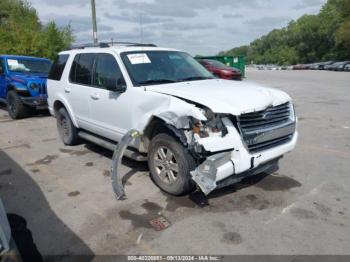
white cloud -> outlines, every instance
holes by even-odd
[[[321,6],[327,0],[288,0],[284,1],[274,0],[219,0],[215,1],[209,0],[96,0],[96,8],[98,20],[99,38],[104,40],[125,41],[140,41],[141,35],[141,15],[143,32],[145,42],[152,42],[159,45],[181,49],[196,54],[211,55],[233,47],[248,43],[275,28],[285,26],[290,19],[296,19],[307,12],[317,13]],[[91,30],[92,26],[90,0],[30,0],[37,11],[42,21],[55,20],[60,25],[72,24],[78,43],[90,41],[92,36]]]

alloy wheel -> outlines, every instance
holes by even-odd
[[[159,147],[154,156],[154,165],[158,176],[164,183],[169,184],[173,184],[177,180],[179,171],[179,166],[172,150],[164,146],[160,146],[162,147]]]

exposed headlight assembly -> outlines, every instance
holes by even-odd
[[[201,121],[194,119],[193,118],[192,125],[192,129],[193,133],[198,135],[200,138],[204,138],[212,136],[224,136],[227,134],[227,130],[225,126],[222,121],[222,115],[218,114],[214,114],[211,110],[207,109],[208,110],[201,109],[203,113],[206,117],[208,121]]]

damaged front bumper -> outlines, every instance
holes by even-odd
[[[206,195],[218,188],[221,187],[240,182],[243,178],[265,172],[269,169],[277,166],[279,159],[285,154],[293,150],[296,144],[298,136],[298,132],[294,132],[292,139],[288,143],[254,154],[249,153],[243,145],[229,152],[218,153],[210,156],[200,165],[193,171],[191,172],[192,178]]]
[[[21,99],[22,103],[29,107],[30,107],[36,110],[44,110],[48,109],[48,107],[47,98],[44,96],[40,96],[36,97],[21,97]]]

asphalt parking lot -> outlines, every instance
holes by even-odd
[[[17,121],[10,120],[4,108],[0,108],[0,195],[8,211],[22,217],[26,222],[38,251],[43,255],[105,254],[350,254],[350,91],[350,73],[306,71],[247,71],[247,79],[287,91],[294,99],[299,120],[300,136],[297,149],[281,160],[279,171],[270,176],[261,175],[247,180],[235,186],[213,193],[207,200],[195,195],[176,198],[162,193],[149,179],[147,165],[125,159],[123,167],[126,174],[126,189],[128,200],[118,202],[113,195],[109,172],[112,153],[89,143],[74,147],[65,147],[57,137],[55,119],[45,114]],[[156,231],[150,224],[150,220],[163,216],[172,224],[162,231]]]

